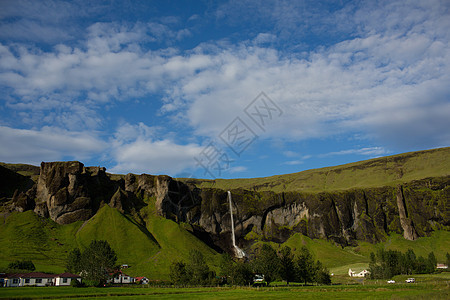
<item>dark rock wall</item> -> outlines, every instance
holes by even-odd
[[[449,219],[450,177],[418,180],[394,187],[369,188],[320,193],[253,191],[241,189],[231,190],[237,245],[244,248],[257,240],[268,240],[278,242],[284,242],[296,231],[312,238],[320,238],[332,240],[342,245],[353,245],[358,240],[375,243],[384,240],[389,233],[394,232],[401,234],[407,239],[413,240],[420,236],[425,236],[437,229],[447,229],[450,225]],[[50,218],[61,225],[80,220],[87,220],[95,214],[101,205],[107,204],[125,213],[137,212],[146,205],[155,205],[154,210],[158,215],[180,222],[191,223],[192,232],[209,244],[224,250],[231,250],[231,230],[229,204],[227,198],[227,191],[210,188],[199,189],[193,183],[177,181],[168,176],[137,175],[129,174],[120,179],[113,180],[101,167],[85,167],[81,162],[52,162],[41,164],[40,174],[37,183],[26,191],[16,190],[12,199],[11,210],[23,211],[31,209],[41,216]]]

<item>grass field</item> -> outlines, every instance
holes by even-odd
[[[63,299],[81,297],[86,300],[91,298],[100,299],[206,299],[294,299],[298,298],[315,299],[349,299],[353,298],[366,299],[449,299],[450,293],[449,283],[450,275],[446,274],[440,274],[416,276],[416,284],[398,283],[389,285],[384,281],[367,281],[362,284],[336,284],[329,286],[305,286],[297,285],[260,288],[238,287],[205,287],[183,288],[132,287],[84,288],[60,287],[49,287],[35,288],[31,287],[19,288],[0,288],[0,299]],[[399,282],[404,282],[402,278],[394,278]]]
[[[237,179],[195,180],[189,180],[201,187],[207,187],[218,188],[226,190],[241,188],[253,190],[268,190],[276,192],[298,191],[309,192],[315,192],[332,191],[355,188],[379,187],[384,186],[394,186],[399,183],[408,182],[429,177],[437,177],[450,175],[450,147],[402,154],[352,163],[338,166],[309,170],[296,173],[259,178]]]

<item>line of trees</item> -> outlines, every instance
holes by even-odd
[[[429,253],[427,258],[420,256],[418,258],[412,249],[408,249],[406,253],[399,252],[401,251],[380,249],[375,255],[372,251],[370,258],[369,270],[371,279],[389,279],[396,275],[403,274],[407,275],[414,274],[420,274],[433,273],[435,270],[437,262],[436,258],[433,252]]]
[[[31,260],[22,260],[20,261],[18,260],[13,262],[8,265],[8,269],[11,270],[20,271],[18,270],[31,271],[35,271],[35,266]]]
[[[178,261],[173,263],[170,269],[170,273],[171,281],[176,285],[184,286],[187,285],[212,285],[221,284],[240,285],[242,286],[252,284],[255,275],[264,275],[264,280],[267,285],[276,280],[284,280],[288,283],[293,282],[331,284],[331,278],[328,270],[319,261],[315,261],[312,255],[306,247],[301,248],[298,256],[294,255],[290,248],[286,246],[282,248],[278,252],[268,244],[264,244],[257,252],[253,259],[245,261],[234,261],[229,254],[223,254],[221,257],[218,276],[212,271],[208,267],[201,252],[194,250],[190,252],[188,262]]]
[[[288,284],[291,282],[301,282],[305,284],[309,283],[330,284],[331,282],[331,277],[327,268],[323,266],[319,260],[315,261],[313,256],[309,250],[304,246],[299,250],[299,254],[295,256],[290,247],[285,246],[277,253],[269,244],[264,244],[257,253],[255,259],[250,263],[255,273],[263,274],[265,280],[269,285],[272,281],[280,279],[285,280]]]

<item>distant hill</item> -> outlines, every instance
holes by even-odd
[[[406,153],[367,160],[338,166],[315,169],[290,174],[248,179],[221,179],[211,180],[179,179],[191,182],[201,188],[216,188],[226,190],[241,188],[245,189],[261,191],[287,192],[291,191],[320,192],[342,190],[356,188],[363,188],[389,186],[394,186],[398,184],[431,177],[450,176],[450,147]]]

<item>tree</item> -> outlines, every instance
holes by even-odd
[[[81,253],[79,249],[78,248],[74,248],[69,254],[67,259],[66,270],[68,272],[78,274],[81,270]]]
[[[17,261],[10,263],[8,266],[9,269],[16,269],[23,270],[34,271],[35,269],[35,267],[32,261],[27,260],[23,260],[21,261],[17,260]]]
[[[419,256],[416,261],[415,268],[415,273],[420,274],[425,274],[427,271],[427,261],[421,256]]]
[[[427,265],[427,272],[429,273],[433,273],[435,270],[437,264],[437,260],[434,254],[434,252],[430,252],[428,256]]]
[[[187,271],[190,275],[190,281],[192,284],[201,285],[209,284],[212,279],[213,279],[208,266],[205,261],[203,254],[199,251],[194,249],[190,251],[189,256],[189,261],[186,267]]]
[[[178,285],[186,285],[189,283],[190,279],[188,273],[186,269],[186,265],[183,261],[179,261],[173,263],[170,268],[170,277],[173,284]]]
[[[117,259],[116,252],[112,249],[107,241],[99,240],[93,240],[82,254],[81,256],[80,263],[81,276],[86,280],[94,285],[99,285],[105,282],[109,278],[108,273],[114,270]]]
[[[385,260],[384,269],[384,278],[391,278],[395,275],[400,274],[400,266],[399,262],[400,262],[399,258],[401,255],[400,251],[388,250],[384,252],[384,262]]]
[[[232,269],[232,273],[230,278],[231,280],[231,284],[234,285],[243,286],[247,285],[251,283],[253,279],[253,273],[249,264],[239,261],[233,265]]]
[[[318,259],[316,262],[314,280],[315,282],[321,284],[331,284],[331,277],[329,272],[327,268],[323,266],[321,262]]]
[[[449,266],[450,264],[450,255],[447,251],[446,256],[446,265]]]
[[[278,276],[280,269],[280,262],[276,252],[270,245],[264,244],[257,255],[253,263],[255,273],[263,274],[264,278],[268,285]]]
[[[308,249],[304,246],[300,249],[300,254],[297,258],[296,263],[296,279],[300,282],[304,282],[305,285],[308,282],[313,282],[314,278],[315,271],[314,260],[312,255]]]
[[[291,251],[291,247],[286,246],[281,249],[279,254],[280,266],[280,274],[281,278],[287,282],[287,285],[289,285],[289,282],[295,280],[295,273],[294,256]]]
[[[412,249],[408,249],[406,253],[403,255],[402,264],[402,273],[408,275],[413,274],[415,267],[416,260],[416,256],[413,250]]]

